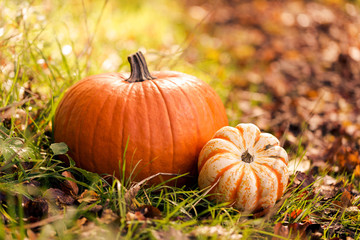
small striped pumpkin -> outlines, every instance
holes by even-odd
[[[198,163],[199,177],[198,181],[201,189],[212,187],[210,198],[217,200],[219,202],[230,202],[233,207],[241,211],[250,212],[254,212],[272,207],[282,196],[286,188],[288,180],[288,156],[285,150],[281,147],[278,139],[274,136],[268,133],[261,133],[258,127],[253,124],[240,124],[235,127],[226,126],[217,131],[214,136],[201,150]]]

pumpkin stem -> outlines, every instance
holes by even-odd
[[[128,83],[141,82],[147,80],[157,79],[156,78],[156,77],[151,76],[150,72],[149,72],[145,58],[141,51],[139,51],[134,54],[128,56],[128,60],[130,64],[131,72],[131,74],[129,78],[124,81],[126,81],[130,82]]]
[[[254,158],[248,151],[247,149],[244,153],[242,153],[241,157],[242,161],[247,162],[245,163],[250,163],[254,161]]]

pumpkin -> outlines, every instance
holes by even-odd
[[[243,123],[234,127],[226,126],[217,131],[212,139],[206,143],[199,155],[198,165],[199,175],[198,181],[200,189],[211,188],[210,198],[220,202],[230,202],[234,208],[247,212],[254,212],[267,209],[274,205],[276,201],[280,199],[286,188],[288,180],[288,156],[286,151],[281,147],[278,139],[274,136],[268,133],[261,133],[258,127],[250,123]]]
[[[70,149],[69,154],[79,167],[94,172],[111,174],[115,173],[116,177],[139,181],[158,173],[189,174],[194,178],[184,178],[184,183],[196,182],[197,170],[197,159],[202,147],[218,129],[228,124],[224,106],[220,98],[209,85],[193,76],[173,71],[155,71],[150,73],[142,53],[138,52],[128,57],[132,73],[105,73],[87,77],[77,83],[67,91],[58,106],[55,115],[53,132],[55,142],[65,142]],[[150,183],[161,183],[161,176],[153,179]]]

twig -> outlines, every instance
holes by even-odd
[[[134,199],[140,189],[141,185],[152,179],[161,175],[168,176],[179,176],[179,174],[167,173],[158,173],[146,178],[129,188],[126,192],[124,196],[124,197],[127,207],[130,207],[132,200],[133,199]]]
[[[6,111],[10,109],[10,108],[14,108],[22,105],[36,98],[35,97],[34,95],[33,97],[27,98],[22,100],[18,102],[13,102],[13,103],[8,105],[4,107],[2,107],[0,108],[0,112],[1,114]]]
[[[64,215],[56,215],[39,221],[37,222],[24,225],[25,230],[26,229],[30,229],[43,226],[50,223],[60,220],[64,218]]]
[[[200,196],[203,197],[204,197],[218,184],[221,178],[220,176],[217,181],[207,190]],[[193,208],[194,207],[203,199],[201,198],[199,200],[193,204]]]
[[[139,187],[146,182],[152,179],[161,175],[162,176],[179,176],[179,174],[167,173],[157,173],[153,175],[144,179],[136,184],[134,187]]]

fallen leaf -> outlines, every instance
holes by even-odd
[[[358,195],[354,197],[353,202],[352,204],[355,205],[360,205],[360,195]]]
[[[128,190],[127,190],[124,196],[124,199],[126,204],[128,208],[131,208],[131,206],[137,194],[140,189],[140,185],[137,184],[133,186]]]
[[[328,200],[334,198],[337,194],[338,191],[334,185],[322,185],[316,188],[315,187],[315,191],[316,195],[318,193],[325,198],[324,199],[324,200]]]
[[[229,230],[220,225],[215,225],[217,226],[200,226],[194,229],[190,234],[190,236],[193,236],[198,238],[200,236],[206,239],[233,239],[231,240],[243,239],[243,238],[242,234],[240,234],[231,229]]]
[[[29,240],[36,240],[38,239],[40,234],[38,233],[36,233],[30,229],[27,229],[26,232]]]
[[[353,197],[348,190],[344,189],[343,194],[342,192],[341,199],[342,207],[346,207],[345,208],[350,206],[352,205]]]
[[[64,171],[62,174],[63,177],[69,178],[64,181],[62,185],[62,189],[66,192],[67,192],[72,195],[77,195],[79,191],[78,185],[76,184],[74,176],[68,171]]]
[[[290,218],[295,219],[302,213],[302,209],[296,209],[290,213]]]
[[[80,203],[84,202],[88,203],[92,203],[97,201],[98,199],[99,201],[99,196],[95,191],[91,190],[85,189],[83,193],[77,198],[77,201]]]
[[[305,239],[305,238],[307,234],[306,229],[310,224],[311,223],[306,222],[304,223],[291,223],[287,225],[283,225],[282,223],[277,223],[274,227],[274,233],[279,236],[292,238]],[[273,240],[278,239],[280,238],[273,237]]]
[[[43,196],[51,202],[55,203],[58,207],[62,207],[64,205],[71,205],[74,203],[75,199],[71,196],[67,194],[61,190],[57,188],[50,188],[44,192]]]
[[[25,217],[29,218],[29,222],[36,222],[40,220],[48,215],[49,208],[48,203],[45,199],[41,197],[38,197],[32,200],[27,198],[26,199],[23,204],[23,209]]]
[[[306,232],[307,236],[310,236],[310,239],[314,240],[317,239],[322,239],[324,230],[323,229],[321,226],[321,224],[311,224],[306,227]]]
[[[119,219],[119,216],[116,214],[110,209],[105,209],[102,214],[101,219],[100,217],[99,221],[105,224],[109,224],[113,222],[118,219]]]
[[[315,180],[313,176],[308,174],[306,174],[302,172],[296,172],[295,179],[294,178],[294,183],[296,186],[300,186],[301,189],[303,189],[309,186],[315,182]]]
[[[152,230],[151,233],[153,237],[157,240],[165,240],[169,239],[174,240],[185,240],[190,239],[187,235],[180,230],[170,227],[169,230],[165,231]]]
[[[289,229],[288,226],[283,225],[283,224],[279,222],[275,224],[274,229],[274,234],[275,234],[282,237],[288,237],[289,233]],[[281,238],[273,237],[272,240],[276,240]]]
[[[76,220],[76,226],[80,228],[84,225],[85,225],[85,223],[89,220],[87,218],[83,217],[81,218]]]
[[[321,181],[317,182],[320,184],[327,185],[334,185],[339,181],[333,177],[332,177],[328,175],[327,175],[323,177]],[[316,183],[315,185],[317,185]]]
[[[89,212],[97,214],[101,212],[104,208],[102,205],[94,205],[93,207],[92,205],[90,209],[89,207]]]
[[[358,165],[356,165],[354,172],[354,176],[358,178],[360,178],[360,164]]]
[[[349,207],[348,207],[345,209],[345,213],[349,215],[356,216],[360,216],[360,211],[359,207],[355,206],[351,206]]]
[[[126,220],[129,221],[145,221],[146,219],[146,218],[141,212],[137,211],[136,212],[132,213],[134,212],[127,212],[126,216]]]
[[[162,214],[160,210],[156,207],[149,205],[144,205],[139,207],[135,210],[140,212],[147,218],[153,218],[158,219],[162,218]]]
[[[306,172],[310,169],[311,165],[311,161],[309,159],[305,158],[301,159],[295,159],[290,161],[288,165],[289,171],[290,173],[301,172],[305,173]]]

